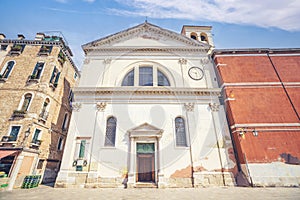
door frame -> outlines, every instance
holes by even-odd
[[[152,168],[151,174],[151,178],[152,180],[148,182],[151,183],[156,183],[156,173],[157,171],[155,167],[156,162],[155,149],[156,149],[155,147],[155,143],[145,143],[137,142],[137,144],[153,144],[154,146],[154,152],[152,153],[145,154],[149,156],[144,156],[145,157],[151,157],[151,170]],[[142,156],[138,156],[140,155],[144,155],[140,153],[136,153],[136,182],[140,182],[139,179],[139,168],[140,168],[139,164],[139,160]],[[154,171],[154,175],[153,173]],[[147,182],[146,180],[145,182]]]

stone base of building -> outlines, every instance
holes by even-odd
[[[139,188],[143,187],[154,188],[190,188],[194,186],[195,187],[222,186],[234,186],[235,184],[234,178],[232,174],[228,172],[223,173],[217,172],[195,172],[194,175],[194,179],[190,178],[175,178],[159,177],[159,180],[157,184],[153,183],[146,184],[144,183],[128,183],[127,188]],[[55,184],[55,187],[70,188],[122,188],[125,186],[122,184],[123,180],[121,177],[110,178],[98,177],[96,173],[89,173],[82,172],[78,173],[74,172],[62,172],[61,170]]]
[[[248,171],[245,165],[243,166],[242,167],[245,173],[248,175],[249,181],[254,187],[300,187],[300,165],[295,165],[287,164],[280,162],[275,162],[271,163],[252,163],[248,164]]]

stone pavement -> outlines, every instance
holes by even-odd
[[[141,189],[130,189],[114,188],[104,189],[100,188],[92,189],[84,189],[86,188],[76,189],[54,188],[47,186],[41,185],[37,188],[27,189],[16,189],[12,191],[0,191],[0,200],[46,200],[50,199],[61,200],[73,200],[78,199],[91,200],[108,199],[133,200],[140,199],[144,200],[149,199],[169,199],[167,200],[184,199],[219,199],[223,200],[229,199],[254,200],[261,199],[266,200],[270,199],[274,200],[279,199],[300,200],[300,188],[253,188],[231,187],[220,187],[198,188],[155,189],[139,188]]]

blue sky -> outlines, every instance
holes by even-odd
[[[73,59],[80,69],[84,55],[81,49],[81,45],[120,31],[144,22],[147,16],[148,22],[179,33],[183,25],[206,25],[213,26],[214,41],[217,48],[300,48],[300,0],[181,0],[174,0],[170,1],[162,0],[1,0],[1,6],[2,18],[0,28],[0,32],[5,34],[7,38],[12,39],[16,38],[18,33],[24,34],[27,39],[34,39],[36,32],[58,31],[62,32],[74,54]]]

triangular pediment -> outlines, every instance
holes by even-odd
[[[86,44],[81,46],[85,51],[91,49],[95,49],[103,47],[103,48],[108,47],[139,47],[137,46],[150,47],[164,46],[166,47],[170,46],[175,47],[191,47],[204,49],[208,49],[211,47],[206,43],[200,42],[177,33],[154,25],[147,22],[141,24],[123,31],[117,33]]]
[[[163,130],[156,127],[147,123],[144,123],[132,129],[128,130],[130,137],[161,137]]]

